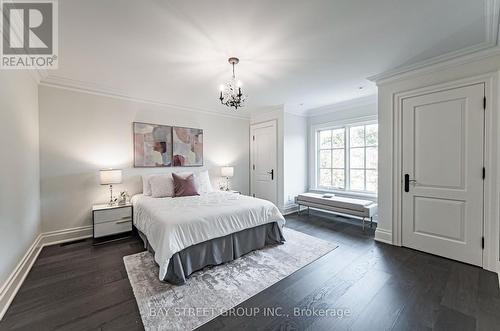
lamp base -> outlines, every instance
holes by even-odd
[[[108,206],[114,206],[116,203],[113,197],[113,187],[112,185],[108,185],[110,186],[110,201],[108,202]]]

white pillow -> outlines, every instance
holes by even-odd
[[[157,198],[172,197],[174,194],[174,183],[171,174],[164,174],[160,175],[151,175],[149,178],[149,182],[151,190],[151,195],[153,198]]]
[[[207,169],[196,174],[195,175],[195,185],[196,183],[198,193],[203,194],[210,193],[208,192],[213,192],[213,188],[211,184],[210,178]]]
[[[153,175],[142,175],[143,189],[143,194],[147,196],[151,196],[152,195],[151,186],[149,182],[149,178]]]

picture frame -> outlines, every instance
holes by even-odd
[[[172,163],[174,167],[200,167],[204,165],[203,144],[203,129],[186,127],[174,126],[172,130]]]
[[[141,168],[172,167],[172,135],[173,127],[166,125],[138,122],[133,122],[133,138],[134,160],[134,168]]]

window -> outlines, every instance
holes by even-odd
[[[353,191],[372,193],[377,193],[377,179],[378,175],[377,171],[378,159],[378,124],[372,122],[318,130],[316,144],[318,150],[317,157],[317,181],[316,186],[323,189]]]

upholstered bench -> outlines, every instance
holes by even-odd
[[[297,196],[295,200],[299,207],[299,214],[300,212],[300,207],[305,206],[315,208],[337,213],[363,218],[363,228],[364,230],[365,219],[370,218],[370,226],[372,226],[373,220],[373,216],[375,216],[377,212],[377,205],[375,202],[368,200],[364,200],[337,196],[330,194],[308,193],[304,193]]]

